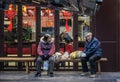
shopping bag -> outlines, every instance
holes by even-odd
[[[43,64],[43,70],[48,70],[48,65],[49,67],[48,61],[44,61]]]

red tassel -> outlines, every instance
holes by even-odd
[[[66,31],[69,32],[70,32],[71,29],[70,28],[68,25],[68,20],[66,18]]]
[[[12,20],[10,20],[10,24],[7,29],[9,30],[7,31],[12,31]]]

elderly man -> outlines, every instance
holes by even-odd
[[[87,60],[88,62],[89,60],[90,66],[90,73],[91,73],[90,77],[93,78],[96,76],[96,61],[100,59],[102,55],[101,42],[96,38],[92,36],[94,35],[90,32],[87,32],[86,35],[86,40],[84,52],[81,59],[82,65],[82,69],[83,73],[80,75],[82,76],[86,75],[88,72]]]
[[[49,73],[50,77],[53,77],[54,61],[54,59],[52,55],[54,54],[55,50],[55,46],[53,41],[51,37],[51,35],[47,34],[45,34],[40,40],[37,51],[38,51],[38,55],[39,55],[36,61],[36,66],[37,74],[36,72],[35,77],[41,76],[41,67],[44,60],[48,60],[49,64]]]

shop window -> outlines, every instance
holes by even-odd
[[[90,31],[90,17],[88,16],[84,16],[86,17],[79,16],[78,21],[78,41],[85,41],[85,34]]]
[[[36,12],[36,8],[33,6],[27,6],[23,5],[22,7],[23,15],[23,40],[25,41],[34,40],[35,41],[36,27],[36,14],[35,16]]]
[[[17,6],[15,5],[10,4],[8,9],[4,11],[4,37],[5,41],[12,41],[16,40],[14,39],[18,37],[16,37],[16,32],[14,32],[14,30],[17,26],[16,27],[17,23],[16,21],[17,17],[17,8],[16,10]]]
[[[17,39],[17,19],[18,21],[17,15],[18,7],[19,6],[10,4],[8,10],[5,10],[4,25],[4,29],[5,41],[16,41]],[[35,7],[31,6],[22,6],[23,20],[23,35],[22,40],[25,41],[31,40],[35,40],[35,26],[36,28],[35,23],[35,19],[36,21],[35,16]]]
[[[72,21],[73,23],[72,19],[73,21],[73,15],[72,17],[73,13],[72,12],[66,11],[65,10],[61,10],[59,14],[60,16],[60,34],[64,32],[66,32],[70,35],[71,39],[73,36],[72,35],[72,30],[73,32],[72,28],[73,29]]]
[[[60,26],[65,26],[66,22],[66,20],[64,19],[60,19]],[[72,20],[70,19],[68,19],[68,26],[72,26]]]
[[[73,15],[72,17],[73,13],[68,11],[62,10],[61,10],[59,14],[60,14],[60,29],[59,27],[60,31],[60,51],[71,53],[73,49],[73,44],[72,46],[73,39],[73,35],[72,37],[73,33],[73,24],[72,26],[73,22],[72,24],[73,20]]]
[[[42,29],[42,35],[46,34],[47,33],[51,35],[54,35],[54,28],[50,27],[45,28],[44,26]]]
[[[42,33],[41,31],[42,35],[43,35],[47,33],[52,35],[53,37],[54,35],[54,10],[47,8],[43,9],[41,11],[41,25],[42,29],[41,27],[42,31],[41,29]]]

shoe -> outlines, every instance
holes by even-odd
[[[52,73],[50,73],[50,77],[54,77],[54,74]]]
[[[36,72],[35,77],[40,77],[41,75],[41,73],[37,73]]]
[[[79,75],[84,76],[88,74],[88,72],[84,72]]]
[[[90,74],[90,78],[95,78],[96,76],[96,74],[92,74],[91,76]]]

